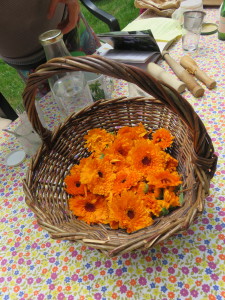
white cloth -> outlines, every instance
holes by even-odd
[[[0,130],[7,128],[12,121],[8,119],[2,118],[0,116]]]

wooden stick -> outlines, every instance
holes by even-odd
[[[181,93],[185,91],[186,85],[185,83],[179,80],[174,76],[167,72],[162,68],[156,64],[152,62],[147,65],[147,72],[151,75],[157,79],[162,81],[168,84],[176,90],[177,90],[178,93]]]
[[[180,59],[180,63],[189,73],[194,75],[207,86],[207,88],[211,89],[215,88],[216,84],[216,81],[211,78],[203,71],[199,68],[197,64],[190,56],[186,55]]]
[[[162,55],[163,57],[167,62],[179,79],[184,82],[189,90],[193,95],[194,96],[198,98],[204,95],[204,90],[196,81],[193,77],[193,76],[188,73],[185,69],[172,58],[167,51],[163,51]]]

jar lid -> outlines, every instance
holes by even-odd
[[[180,7],[181,7],[185,9],[195,9],[201,7],[202,7],[202,1],[200,0],[185,0],[187,1],[182,1],[180,5]]]
[[[16,150],[11,152],[6,156],[5,161],[5,165],[10,166],[17,166],[25,160],[26,156],[26,154],[24,150]]]
[[[42,45],[47,45],[55,42],[61,39],[62,39],[63,35],[61,31],[62,30],[57,29],[53,29],[43,33],[39,36],[39,40]]]
[[[217,32],[218,28],[217,24],[213,23],[203,23],[202,26],[201,35],[209,35],[213,34]]]

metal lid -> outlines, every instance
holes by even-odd
[[[213,34],[217,32],[218,28],[217,24],[213,23],[203,23],[202,26],[201,35],[209,35]]]
[[[53,29],[43,33],[39,36],[39,40],[42,45],[46,45],[56,42],[61,39],[62,39],[63,35],[61,31],[62,30],[57,29]]]

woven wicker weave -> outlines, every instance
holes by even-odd
[[[34,128],[43,139],[43,144],[33,159],[24,182],[24,188],[27,204],[35,214],[39,225],[47,231],[53,239],[63,239],[73,241],[79,241],[102,252],[110,257],[137,249],[146,249],[151,247],[178,232],[187,229],[194,219],[203,211],[205,198],[208,194],[210,181],[215,172],[217,160],[211,140],[202,122],[189,103],[174,90],[164,85],[140,69],[111,61],[97,56],[56,58],[41,66],[30,76],[23,94],[24,103],[30,120]],[[106,225],[95,225],[91,226],[79,220],[69,211],[67,201],[69,195],[65,192],[63,180],[68,173],[71,167],[83,157],[87,157],[88,153],[84,146],[83,137],[89,129],[100,127],[112,132],[120,126],[133,126],[142,122],[146,128],[156,129],[163,127],[169,129],[176,138],[171,153],[179,162],[179,171],[183,176],[184,202],[183,206],[175,210],[166,216],[155,219],[155,223],[151,226],[128,235],[124,230],[112,230]],[[71,116],[53,132],[47,130],[43,128],[38,118],[34,103],[37,86],[53,75],[62,72],[77,71],[80,70],[94,72],[125,80],[136,84],[152,96],[148,98],[139,97],[131,98],[126,97],[110,100],[101,100]]]

